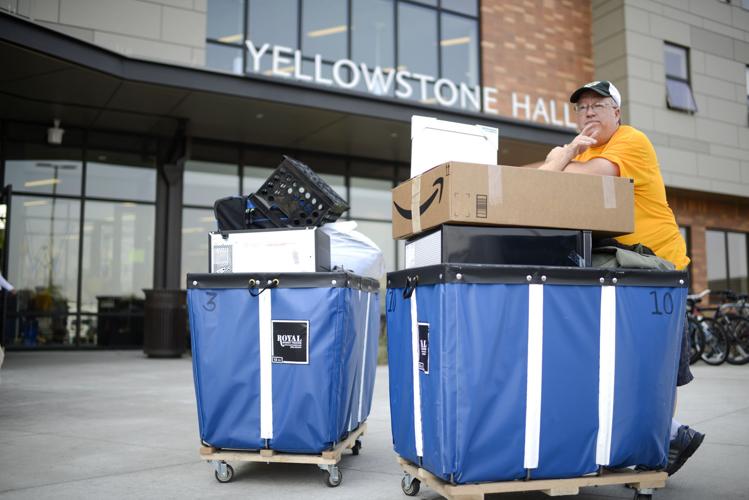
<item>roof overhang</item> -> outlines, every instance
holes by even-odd
[[[65,127],[119,131],[162,136],[174,136],[181,120],[187,122],[187,131],[192,137],[324,152],[403,162],[410,162],[410,119],[413,114],[432,116],[440,119],[499,128],[502,163],[514,163],[542,158],[550,145],[568,142],[573,135],[570,130],[481,113],[473,113],[354,92],[330,89],[322,86],[262,76],[226,74],[206,69],[131,58],[54,31],[16,16],[0,12],[0,118],[47,123],[59,118]]]

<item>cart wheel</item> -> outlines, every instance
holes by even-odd
[[[333,466],[329,472],[326,472],[326,478],[325,478],[327,486],[332,487],[336,487],[340,485],[342,481],[342,473],[337,466]]]
[[[362,447],[362,443],[361,441],[357,439],[355,442],[354,446],[351,448],[353,456],[354,455],[359,455]]]
[[[222,483],[226,483],[230,482],[233,478],[234,474],[234,470],[232,466],[226,463],[226,474],[220,474],[219,471],[215,471],[215,477],[218,482]]]
[[[408,480],[408,476],[404,476],[401,481],[401,485],[403,493],[408,496],[415,496],[419,493],[420,487],[420,480],[416,479],[412,479],[409,484]]]
[[[652,500],[653,496],[650,494],[640,493],[636,491],[634,496],[634,500]]]

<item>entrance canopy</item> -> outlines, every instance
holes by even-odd
[[[500,161],[506,164],[521,164],[543,158],[550,146],[568,142],[572,135],[570,130],[485,114],[460,111],[407,101],[339,90],[263,76],[241,76],[205,69],[130,58],[2,12],[0,21],[0,118],[52,124],[54,119],[61,119],[61,126],[86,128],[170,137],[178,131],[180,122],[185,123],[187,132],[192,137],[306,150],[408,163],[410,159],[410,117],[415,114],[430,116],[445,120],[479,124],[498,128],[500,137]]]

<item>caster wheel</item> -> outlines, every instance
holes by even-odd
[[[219,471],[215,471],[215,477],[218,482],[222,483],[226,483],[230,482],[233,478],[234,474],[234,470],[232,466],[226,463],[226,474],[220,474]]]
[[[652,500],[653,497],[652,494],[646,494],[635,492],[634,499],[635,500]]]
[[[334,467],[330,472],[326,472],[325,483],[326,481],[327,486],[332,487],[336,487],[340,485],[342,481],[342,472],[337,468],[339,467]]]
[[[405,475],[401,480],[401,485],[403,493],[408,496],[416,496],[420,489],[420,480],[416,479],[412,479],[409,484]]]
[[[354,446],[351,448],[353,456],[354,455],[359,455],[362,447],[362,443],[360,440],[356,440]]]

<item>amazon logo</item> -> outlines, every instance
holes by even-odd
[[[437,202],[440,203],[442,195],[444,181],[443,177],[439,177],[433,182],[434,191],[427,200],[419,206],[419,215],[423,215],[428,209],[437,197],[439,196]],[[412,219],[412,211],[400,207],[397,203],[393,202],[396,210],[402,217],[408,220]]]

